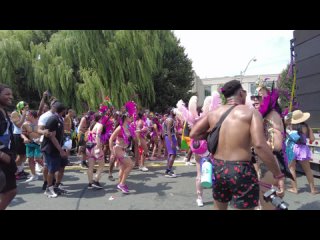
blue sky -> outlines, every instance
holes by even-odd
[[[245,74],[246,75],[279,74],[290,62],[290,41],[293,37],[293,30],[174,30],[175,34],[180,41],[186,52],[193,63],[193,68],[200,78],[231,76],[239,75],[241,71],[244,71],[249,61],[255,57],[257,61],[251,61]]]

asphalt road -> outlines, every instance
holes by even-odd
[[[53,198],[48,198],[43,193],[42,188],[42,180],[35,181],[30,183],[23,183],[23,181],[18,181],[18,193],[7,209],[10,210],[112,210],[212,210],[213,208],[211,189],[205,189],[203,197],[204,203],[203,207],[196,206],[196,195],[195,184],[196,170],[195,166],[186,166],[182,160],[182,156],[177,158],[175,165],[175,173],[179,176],[176,178],[168,178],[164,177],[165,161],[148,161],[147,165],[149,169],[148,173],[133,169],[128,178],[127,183],[131,194],[126,195],[116,189],[116,181],[112,182],[108,180],[107,166],[100,182],[103,186],[103,190],[87,190],[88,183],[86,170],[80,168],[78,158],[72,158],[72,162],[76,165],[67,167],[63,181],[69,194]],[[306,177],[298,173],[298,178],[299,194],[294,194],[287,191],[284,199],[289,205],[289,210],[320,210],[320,195],[310,195]],[[320,182],[319,178],[315,178],[315,183],[319,188]],[[113,175],[116,178],[118,170],[116,168]]]

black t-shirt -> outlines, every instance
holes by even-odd
[[[45,129],[47,129],[51,132],[56,131],[56,136],[55,136],[62,147],[63,141],[63,137],[64,129],[63,120],[61,117],[60,119],[58,115],[52,115],[48,120],[45,126]],[[50,139],[44,136],[43,143],[42,141],[41,147],[41,151],[51,155],[58,156],[60,155],[59,151],[54,145]]]
[[[6,153],[14,153],[15,151],[14,147],[13,130],[13,125],[7,113],[8,112],[5,112],[5,116],[1,110],[0,112],[0,150]]]

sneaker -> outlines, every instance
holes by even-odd
[[[26,173],[23,171],[16,174],[16,180],[23,180],[28,178],[28,174],[27,176]]]
[[[66,186],[62,183],[59,183],[58,186],[59,189],[64,190],[66,189],[64,188],[68,186]]]
[[[37,173],[42,173],[43,169],[43,167],[38,163],[36,163],[35,170]]]
[[[109,175],[108,178],[110,181],[115,181],[115,178],[111,175]]]
[[[58,187],[54,187],[54,190],[57,195],[59,195],[68,194],[69,192],[63,189]]]
[[[140,166],[139,169],[140,171],[147,172],[149,169],[144,166]]]
[[[195,164],[190,161],[188,161],[184,163],[186,164],[184,165],[189,166],[194,166]]]
[[[30,175],[27,171],[26,173],[24,170],[20,172],[20,174],[25,176],[28,177]]]
[[[93,189],[93,187],[91,183],[89,183],[87,188],[89,189]]]
[[[24,182],[26,183],[38,180],[39,178],[37,174],[35,175],[31,175],[31,177]]]
[[[172,171],[167,172],[165,173],[165,177],[174,178],[176,178],[177,177],[175,173]]]
[[[198,207],[200,207],[204,206],[203,201],[201,198],[197,198],[196,202]]]
[[[93,181],[92,186],[96,189],[102,189],[103,188],[98,181]]]
[[[58,196],[55,192],[53,186],[51,186],[47,188],[44,194],[47,195],[48,198],[56,198]]]
[[[46,190],[47,188],[47,181],[46,181],[43,183],[42,190]]]
[[[117,188],[123,192],[123,193],[128,194],[129,192],[128,187],[124,184],[125,185],[119,184],[118,183]]]

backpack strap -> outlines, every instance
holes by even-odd
[[[229,114],[236,106],[237,105],[230,107],[221,117],[215,127],[216,127],[220,126],[225,119]]]

